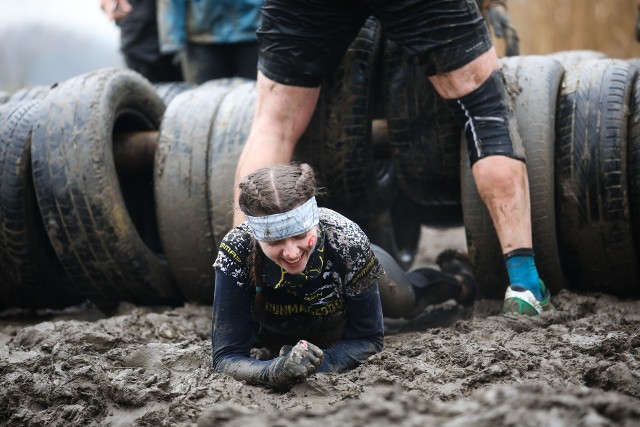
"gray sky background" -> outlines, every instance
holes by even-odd
[[[98,0],[0,0],[0,90],[10,93],[20,88],[41,85],[50,85],[95,69],[125,65],[119,50],[119,31],[113,22],[108,20],[100,8]]]

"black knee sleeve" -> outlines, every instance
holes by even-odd
[[[448,104],[452,109],[457,120],[464,129],[471,165],[485,157],[495,155],[502,155],[524,161],[525,159],[523,144],[517,131],[516,123],[505,88],[502,73],[496,71],[483,83],[479,87],[469,94],[457,99],[446,100]]]

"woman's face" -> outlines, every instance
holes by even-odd
[[[302,234],[286,238],[286,239],[275,241],[260,241],[258,242],[263,251],[266,256],[284,269],[288,274],[296,274],[302,272],[306,267],[309,257],[315,246],[317,241],[317,226],[314,226],[308,231]]]

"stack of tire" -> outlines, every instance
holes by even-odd
[[[184,85],[154,86],[132,70],[105,69],[72,78],[45,90],[3,97],[0,115],[0,307],[61,308],[88,300],[107,313],[123,301],[141,305],[179,305],[186,301],[209,304],[213,297],[213,263],[221,240],[231,226],[234,171],[255,110],[256,82],[240,79],[218,79],[198,86]],[[373,241],[386,249],[406,268],[415,256],[421,225],[444,227],[465,225],[469,253],[484,297],[500,298],[507,283],[500,250],[488,213],[476,192],[461,131],[417,64],[406,61],[392,43],[384,40],[375,21],[366,23],[334,75],[324,84],[317,110],[295,153],[295,159],[313,164],[328,194],[320,202],[356,220]],[[531,191],[534,248],[541,273],[553,291],[566,288],[638,297],[637,246],[640,242],[640,224],[633,223],[640,208],[640,91],[633,62],[568,54],[561,56],[527,56],[504,58],[502,64],[526,151]],[[377,96],[383,97],[381,116]]]
[[[213,263],[221,240],[230,228],[234,171],[255,110],[256,81],[239,79],[214,80],[198,86],[179,84],[152,85],[131,69],[104,69],[78,76],[50,87],[27,88],[5,98],[0,107],[0,266],[0,307],[61,308],[88,300],[107,313],[123,301],[141,305],[177,305],[186,301],[211,304],[213,296]],[[295,154],[296,160],[309,162],[317,169],[321,184],[329,193],[321,202],[356,219],[375,242],[391,251],[407,267],[413,259],[419,238],[420,221],[403,213],[401,228],[408,231],[405,242],[396,241],[393,228],[395,219],[394,202],[410,200],[401,193],[390,167],[390,158],[374,158],[371,123],[373,71],[381,43],[378,25],[373,19],[365,25],[334,75],[325,85],[317,111]]]

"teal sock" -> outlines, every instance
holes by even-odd
[[[531,249],[517,249],[505,254],[505,262],[509,277],[511,286],[518,286],[523,288],[532,292],[536,299],[542,300],[543,296],[543,291],[540,278],[535,264],[533,250]]]

